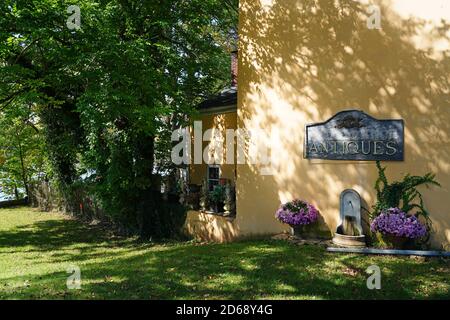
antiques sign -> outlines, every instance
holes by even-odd
[[[346,110],[338,113],[325,122],[307,125],[305,135],[304,157],[310,159],[349,160],[368,160],[401,161],[404,159],[404,125],[403,120],[378,120],[361,111],[355,110]]]

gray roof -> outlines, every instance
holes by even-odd
[[[224,89],[219,93],[219,94],[208,99],[199,104],[198,107],[199,110],[204,110],[217,107],[228,106],[233,105],[237,105],[237,87],[229,87]]]

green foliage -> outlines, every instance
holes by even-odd
[[[307,203],[304,202],[304,201],[296,199],[297,200],[290,201],[284,205],[286,208],[288,210],[292,212],[300,212],[301,210],[305,210],[305,212],[308,212],[308,208]]]
[[[30,185],[45,178],[48,171],[49,171],[47,158],[45,152],[44,139],[39,124],[36,120],[35,115],[31,107],[17,104],[13,104],[14,107],[4,111],[0,111],[0,191],[9,196],[13,196],[16,198],[21,198],[28,195]]]
[[[422,185],[428,186],[430,185],[441,186],[435,179],[435,175],[431,173],[428,173],[423,176],[412,176],[408,174],[400,181],[389,183],[385,174],[386,167],[382,167],[378,160],[376,164],[378,171],[378,177],[375,184],[375,188],[377,195],[377,201],[373,207],[373,210],[371,214],[373,218],[380,214],[383,210],[395,207],[399,208],[403,211],[423,218],[426,222],[428,231],[430,232],[432,225],[429,217],[429,213],[425,207],[422,195],[417,188]]]
[[[81,30],[71,30],[66,27],[67,7],[73,3],[69,1],[41,0],[20,1],[6,0],[0,4],[0,94],[0,109],[6,109],[17,103],[35,106],[46,143],[46,150],[54,176],[69,211],[77,212],[79,205],[75,185],[86,180],[92,183],[94,192],[105,212],[133,230],[142,229],[142,221],[149,218],[158,223],[157,199],[152,199],[156,185],[152,178],[154,171],[167,172],[174,169],[170,161],[170,132],[188,122],[190,115],[195,113],[195,106],[203,99],[223,87],[229,80],[229,56],[226,50],[232,46],[230,35],[237,25],[237,0],[194,0],[190,1],[168,0],[163,1],[113,0],[99,1],[81,0],[76,3],[81,9]]]
[[[212,202],[217,204],[218,203],[223,202],[225,199],[225,186],[220,185],[216,185],[213,190],[209,193],[209,197]]]

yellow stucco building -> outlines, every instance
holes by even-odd
[[[449,249],[450,235],[450,2],[446,0],[382,0],[378,1],[282,0],[240,0],[239,53],[239,72],[237,102],[223,100],[221,106],[202,111],[203,128],[214,128],[222,132],[227,128],[244,128],[258,133],[259,143],[271,151],[271,165],[251,164],[219,165],[221,176],[236,181],[236,216],[231,218],[194,211],[189,212],[186,224],[187,231],[203,240],[228,241],[243,237],[281,233],[290,229],[275,219],[274,214],[279,204],[299,197],[318,207],[328,229],[334,232],[339,216],[339,195],[346,188],[356,189],[368,208],[375,202],[374,182],[378,176],[374,161],[342,161],[305,159],[303,156],[305,125],[325,121],[344,109],[358,109],[378,119],[404,119],[404,161],[384,162],[389,180],[397,180],[406,174],[422,175],[428,172],[434,172],[442,187],[421,188],[426,206],[430,212],[434,230],[432,237],[433,246]],[[208,173],[208,165],[191,165],[191,182],[200,183]]]

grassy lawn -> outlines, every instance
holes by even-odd
[[[421,260],[409,258],[330,254],[320,247],[308,246],[298,246],[276,240],[238,242],[229,244],[200,244],[192,242],[160,244],[140,243],[134,239],[114,238],[98,228],[87,226],[58,214],[37,212],[28,208],[0,209],[0,299],[82,299],[86,298],[109,299],[341,299],[388,299],[392,298],[450,299],[450,261],[441,259]],[[382,270],[382,290],[367,290],[365,269],[374,263]],[[82,285],[81,290],[70,290],[66,288],[67,268],[74,265],[81,269]]]

